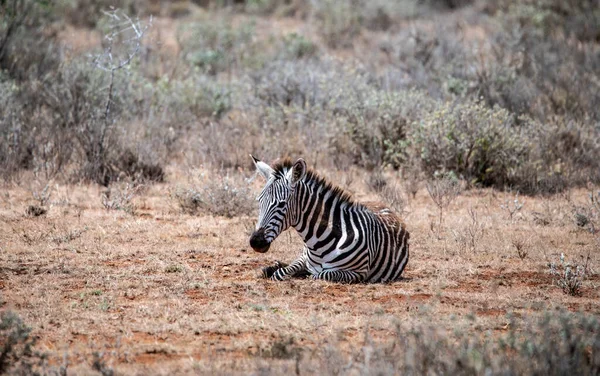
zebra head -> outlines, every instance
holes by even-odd
[[[279,234],[289,228],[294,215],[297,211],[293,206],[294,193],[298,182],[302,180],[306,174],[306,164],[304,160],[300,158],[291,166],[285,166],[274,169],[266,163],[259,160],[251,156],[257,169],[258,173],[266,179],[266,183],[262,191],[257,198],[259,205],[259,216],[255,231],[250,238],[250,245],[256,251],[262,253],[267,252],[271,244]]]

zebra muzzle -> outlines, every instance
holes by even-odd
[[[263,253],[267,252],[270,246],[270,243],[266,240],[265,235],[265,230],[263,229],[259,229],[252,234],[250,238],[250,245],[256,252]]]

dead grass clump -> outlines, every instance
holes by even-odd
[[[577,228],[586,230],[593,234],[600,230],[600,190],[596,193],[591,189],[587,196],[589,200],[586,204],[580,205],[573,204],[573,216],[574,222]]]
[[[485,225],[480,219],[477,212],[472,208],[468,208],[469,219],[465,222],[467,223],[461,222],[459,228],[451,230],[455,240],[462,250],[474,252],[476,250],[485,233]]]
[[[121,210],[131,215],[135,215],[135,205],[133,200],[143,186],[127,182],[123,183],[113,183],[106,189],[101,198],[103,207],[107,210]]]
[[[185,189],[177,189],[172,193],[172,197],[177,201],[182,211],[186,213],[200,215],[215,215],[230,218],[247,215],[252,215],[255,209],[254,195],[242,178],[237,178],[226,176],[219,176],[215,178],[205,176],[201,176],[201,182],[194,187]]]
[[[295,344],[295,339],[291,336],[289,337],[282,337],[278,339],[271,343],[269,347],[265,349],[260,351],[261,356],[268,358],[279,359],[295,359],[300,360],[302,356],[303,348]]]
[[[527,243],[527,241],[521,238],[513,238],[511,242],[512,246],[514,247],[518,257],[522,260],[523,260],[528,256],[529,252],[529,246]]]
[[[36,217],[44,215],[47,213],[47,209],[41,207],[36,205],[29,205],[26,210],[26,214],[29,216]]]

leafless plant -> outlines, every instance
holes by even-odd
[[[53,189],[52,185],[54,181],[48,180],[41,189],[37,189],[34,187],[31,188],[31,192],[34,199],[38,202],[40,206],[44,207],[48,204],[52,195]],[[40,187],[42,185],[38,182],[35,184],[39,184]]]
[[[379,194],[382,198],[384,203],[390,207],[398,215],[402,217],[404,216],[406,208],[406,201],[403,194],[401,189],[395,184],[389,185],[388,183],[382,190]]]
[[[433,201],[439,209],[439,231],[443,224],[443,215],[444,211],[450,204],[461,192],[461,186],[458,180],[449,176],[444,176],[427,182],[426,187],[429,194]]]
[[[109,84],[104,112],[104,121],[100,136],[99,145],[100,151],[103,151],[105,137],[113,122],[110,117],[111,106],[113,99],[113,93],[115,74],[118,70],[122,69],[129,65],[140,50],[142,40],[152,21],[152,17],[147,25],[142,26],[139,20],[133,20],[125,13],[118,9],[103,12],[110,19],[110,32],[104,38],[107,43],[107,45],[103,53],[95,56],[94,61],[94,66],[110,75]],[[113,49],[117,40],[121,39],[125,33],[130,33],[133,30],[133,35],[123,41],[126,46],[132,49],[126,53],[125,58],[119,58],[113,54]]]
[[[371,190],[379,195],[384,190],[388,183],[386,178],[383,173],[382,169],[376,169],[365,178],[365,182],[370,189]]]
[[[102,204],[106,210],[122,210],[132,215],[135,213],[135,206],[132,201],[136,194],[138,193],[142,186],[128,183],[120,184],[112,184],[102,195]]]
[[[405,181],[405,185],[406,189],[411,195],[413,199],[415,198],[417,193],[421,186],[421,180],[415,175],[409,175],[409,176]]]
[[[458,230],[452,231],[455,239],[463,248],[472,251],[476,249],[477,245],[483,236],[485,232],[484,224],[479,220],[477,212],[471,207],[468,210],[469,218],[468,222],[464,225]]]
[[[502,209],[507,212],[508,216],[508,219],[512,221],[515,214],[521,211],[521,210],[525,204],[525,201],[520,201],[519,198],[519,193],[516,193],[514,200],[512,200],[506,199],[504,203],[500,205],[501,209]]]
[[[410,160],[408,168],[404,169],[402,175],[405,189],[408,194],[409,192],[413,199],[415,198],[418,191],[421,187],[424,179],[422,169],[419,167],[417,162]]]
[[[103,12],[108,19],[108,31],[104,36],[103,41],[105,45],[104,51],[100,54],[93,56],[93,63],[95,67],[109,75],[108,86],[106,93],[105,102],[99,131],[91,132],[86,136],[95,138],[89,142],[92,150],[86,152],[91,154],[91,171],[92,177],[104,184],[109,184],[106,180],[107,172],[111,167],[107,160],[107,137],[116,121],[111,112],[114,96],[115,76],[118,71],[126,68],[140,51],[143,39],[152,22],[152,17],[146,25],[142,25],[139,19],[132,20],[126,13],[119,9],[115,9]]]
[[[592,189],[588,194],[589,201],[585,204],[581,205],[573,205],[573,213],[575,224],[578,228],[584,229],[594,234],[600,230],[600,190],[595,194]]]

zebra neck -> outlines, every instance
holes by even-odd
[[[295,219],[292,224],[304,241],[306,243],[315,237],[315,224],[320,223],[325,219],[328,223],[332,219],[329,212],[332,208],[325,205],[325,201],[335,202],[339,205],[346,206],[334,199],[334,195],[339,198],[339,192],[336,192],[331,186],[312,181],[308,181],[303,184],[299,184],[296,193],[294,209],[296,210]]]

